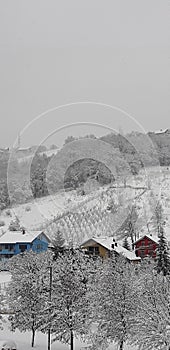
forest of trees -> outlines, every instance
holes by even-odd
[[[35,346],[36,331],[43,331],[51,339],[70,345],[70,350],[74,350],[75,339],[78,338],[85,342],[89,350],[105,350],[113,343],[118,345],[119,350],[123,350],[125,344],[137,345],[141,350],[169,350],[170,346],[170,275],[169,252],[165,249],[166,245],[165,239],[160,238],[160,248],[156,261],[146,259],[140,264],[134,265],[127,262],[123,256],[112,256],[109,260],[93,259],[81,252],[65,245],[61,235],[59,231],[53,245],[53,251],[40,254],[29,252],[24,253],[11,259],[9,265],[12,278],[8,288],[7,304],[14,315],[10,318],[12,330],[18,329],[22,332],[28,330],[32,332],[31,345]]]

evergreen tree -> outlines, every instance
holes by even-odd
[[[159,245],[157,249],[157,271],[158,273],[162,272],[164,276],[165,276],[170,273],[170,257],[169,253],[168,244],[166,238],[165,238],[163,229],[162,227],[159,236],[159,242],[158,240]]]
[[[31,187],[34,198],[36,198],[48,195],[47,181],[46,178],[47,169],[50,159],[44,154],[42,155],[36,154],[32,162],[31,167],[31,175],[30,177]]]
[[[54,238],[52,240],[52,245],[51,249],[53,252],[54,256],[54,260],[56,260],[58,258],[59,252],[60,254],[62,253],[63,255],[65,248],[65,240],[62,233],[58,230],[57,231]]]

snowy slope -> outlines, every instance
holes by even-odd
[[[102,235],[113,235],[117,228],[126,217],[125,208],[129,204],[136,198],[135,202],[138,207],[139,217],[140,221],[144,216],[144,209],[148,217],[152,215],[149,200],[150,193],[154,192],[155,200],[160,199],[163,206],[166,218],[166,227],[167,237],[170,242],[170,171],[166,168],[158,168],[154,167],[146,170],[142,170],[140,174],[132,178],[127,179],[128,188],[123,188],[123,183],[113,189],[106,186],[84,196],[78,195],[76,191],[62,192],[36,200],[26,204],[17,206],[10,209],[11,216],[7,215],[8,210],[1,211],[0,220],[4,221],[5,225],[0,227],[0,235],[4,233],[8,228],[10,221],[15,219],[16,215],[19,219],[22,226],[29,230],[47,229],[47,233],[51,235],[57,229],[61,230],[67,239],[72,239],[79,242],[91,236]],[[109,202],[113,202],[117,207],[114,213],[107,210]],[[52,221],[56,217],[55,227],[49,225]],[[142,185],[144,189],[149,183],[148,190],[143,194]],[[141,235],[147,231],[145,222]]]

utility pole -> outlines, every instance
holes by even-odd
[[[49,306],[50,304],[49,313],[49,322],[48,337],[48,350],[51,350],[51,327],[50,322],[51,322],[50,318],[51,314],[51,307],[52,291],[52,266],[49,267],[50,271],[50,278],[49,293]]]

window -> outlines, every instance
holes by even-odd
[[[42,250],[43,249],[43,245],[40,243],[41,244],[37,244],[37,250]]]
[[[90,246],[89,248],[88,246],[88,249],[89,253],[95,255],[99,255],[99,247]]]
[[[21,244],[20,243],[19,248],[21,251],[22,252],[23,252],[27,249],[27,245],[25,244]]]
[[[145,252],[144,251],[140,251],[140,257],[143,258],[145,257]]]
[[[5,246],[5,250],[8,250],[9,247],[7,243]]]

